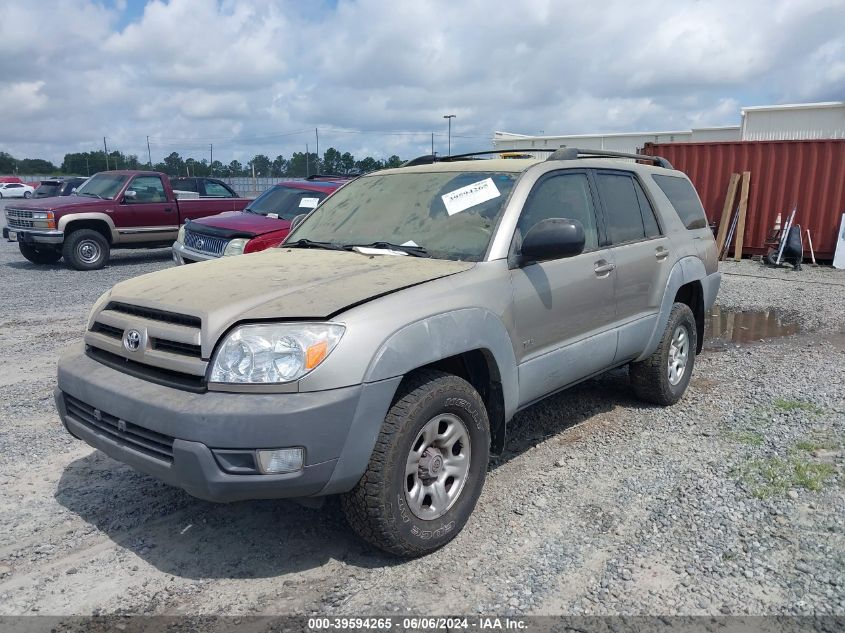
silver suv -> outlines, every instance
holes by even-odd
[[[85,340],[62,356],[58,369],[57,406],[68,432],[111,456],[203,499],[316,498],[339,493],[348,522],[367,542],[401,556],[419,556],[446,544],[464,527],[482,491],[490,453],[503,449],[508,423],[518,411],[555,392],[615,367],[628,366],[633,391],[647,401],[666,407],[683,396],[701,348],[705,313],[714,301],[720,282],[714,241],[699,200],[688,178],[660,158],[562,149],[543,160],[458,157],[372,173],[346,184],[299,223],[281,248],[157,272],[120,283],[98,300],[90,315]]]

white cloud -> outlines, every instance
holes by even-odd
[[[146,155],[145,136],[152,136],[155,160],[171,151],[201,155],[212,141],[220,160],[245,159],[259,151],[274,156],[313,147],[313,128],[319,126],[321,151],[331,145],[356,154],[412,156],[430,149],[430,132],[436,132],[438,149],[445,145],[445,113],[453,114],[453,150],[485,148],[494,129],[531,133],[579,133],[678,128],[739,123],[739,106],[789,101],[845,99],[845,4],[840,0],[727,0],[666,2],[610,0],[600,4],[558,0],[489,0],[396,2],[392,0],[341,0],[336,6],[267,0],[151,0],[138,18],[125,25],[126,2],[104,5],[98,0],[6,0],[0,30],[0,107],[4,120],[3,151],[60,160],[64,152],[98,147],[107,135],[111,147]],[[420,131],[418,135],[386,134],[396,131]],[[288,137],[282,132],[308,130]]]

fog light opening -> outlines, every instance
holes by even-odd
[[[264,474],[278,474],[294,472],[301,470],[303,466],[304,458],[304,449],[300,447],[296,448],[290,448],[270,450],[260,450],[256,451],[257,461],[260,471]]]

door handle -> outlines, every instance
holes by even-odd
[[[659,247],[655,252],[655,256],[657,260],[661,260],[661,261],[667,258],[669,254],[669,250],[666,249],[662,247]]]
[[[594,270],[596,275],[601,277],[607,275],[611,272],[616,268],[615,264],[607,262],[604,260],[599,260],[595,265]]]
[[[166,207],[168,208],[164,208],[164,212],[171,212],[173,211],[172,207]]]

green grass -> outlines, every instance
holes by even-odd
[[[755,497],[763,499],[786,494],[791,488],[800,487],[812,491],[819,491],[827,481],[835,477],[838,472],[833,465],[826,463],[812,462],[805,459],[797,458],[783,459],[775,457],[763,459],[753,459],[738,469],[738,474],[741,480],[748,485]]]
[[[800,440],[794,444],[794,449],[798,451],[812,452],[818,450],[837,450],[841,445],[833,439],[819,438],[820,439],[806,440]]]
[[[804,401],[778,398],[773,403],[774,407],[779,410],[785,412],[791,412],[800,410],[815,414],[819,414],[823,412],[823,409],[812,403]]]
[[[731,432],[728,434],[730,438],[739,443],[751,446],[762,446],[765,440],[765,436],[760,432],[752,430],[742,430],[740,431]]]

